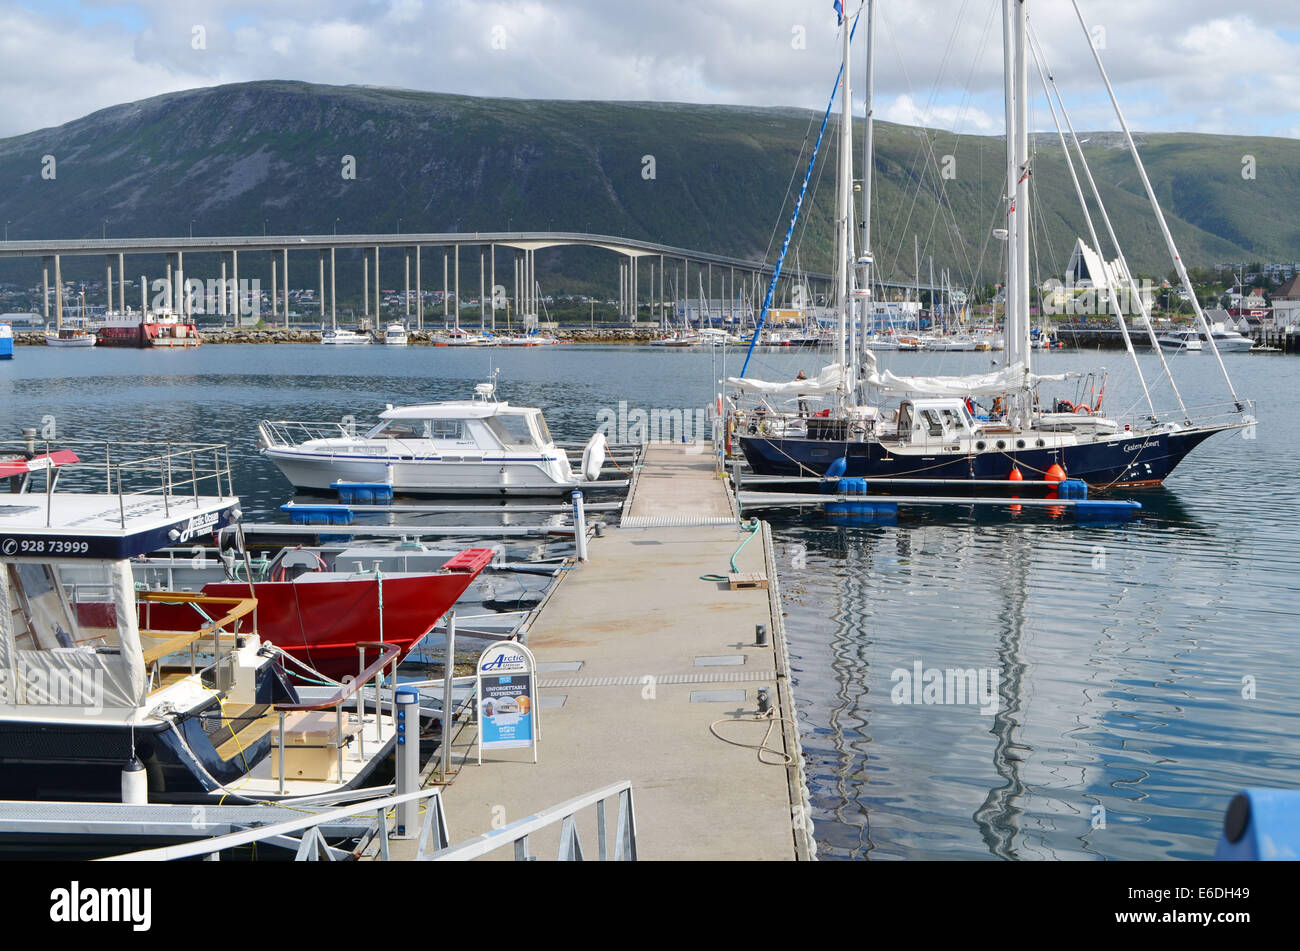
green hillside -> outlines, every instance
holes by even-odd
[[[749,258],[775,254],[817,118],[805,111],[674,104],[537,101],[475,98],[390,89],[261,82],[186,91],[105,109],[73,122],[0,141],[0,210],[12,239],[176,235],[281,233],[566,230],[622,235]],[[1003,150],[1000,140],[880,124],[877,135],[874,243],[885,278],[912,280],[914,234],[920,245],[923,275],[930,255],[960,281],[996,279],[1002,248],[987,237],[998,222]],[[1300,260],[1300,141],[1195,135],[1145,135],[1139,143],[1187,262]],[[1090,135],[1089,157],[1136,271],[1162,275],[1170,269],[1132,164],[1112,133]],[[1083,223],[1054,138],[1039,136],[1036,169],[1039,275],[1058,274]],[[827,271],[834,193],[831,135],[796,249],[802,267]],[[599,283],[612,290],[616,266],[607,254],[574,250],[538,259],[544,289]],[[5,266],[7,279],[31,281],[37,264]],[[1257,178],[1242,179],[1242,155],[1256,156]],[[45,154],[58,161],[55,180],[40,177]],[[345,154],[356,157],[356,180],[341,175]],[[937,167],[950,155],[955,178],[941,179]],[[655,159],[655,178],[644,179],[642,158]],[[79,269],[98,275],[102,264],[88,259]],[[400,277],[386,265],[385,285]],[[260,264],[240,263],[252,275]]]

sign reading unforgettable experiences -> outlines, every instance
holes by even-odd
[[[533,761],[537,762],[538,716],[535,692],[535,660],[527,647],[514,642],[501,642],[488,647],[479,656],[476,673],[476,693],[480,722],[478,760],[481,764],[483,749],[533,748]]]

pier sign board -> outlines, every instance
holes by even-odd
[[[479,737],[478,760],[481,764],[483,749],[533,748],[533,761],[537,762],[538,720],[538,706],[535,691],[536,663],[528,648],[515,642],[503,642],[489,646],[479,655],[476,671],[476,694],[479,717]]]

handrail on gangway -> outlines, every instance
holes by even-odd
[[[435,861],[472,860],[513,843],[516,861],[530,861],[538,859],[529,853],[528,840],[530,836],[558,822],[562,823],[557,860],[562,861],[584,861],[585,855],[578,832],[575,813],[595,804],[598,833],[598,861],[609,861],[604,800],[617,795],[619,802],[615,840],[614,861],[637,861],[636,826],[631,782],[625,780],[569,800],[460,844],[444,848],[426,857]]]
[[[379,838],[380,860],[390,859],[387,816],[397,806],[417,800],[431,800],[426,806],[417,848],[417,859],[425,858],[429,848],[439,849],[446,846],[448,839],[446,819],[442,801],[443,787],[437,787],[391,796],[385,796],[298,817],[284,821],[194,842],[139,851],[105,858],[100,861],[167,861],[209,856],[228,849],[260,842],[296,848],[296,860],[317,861],[322,853],[329,860],[354,854],[327,845],[319,827],[339,820],[372,813],[375,817],[374,833]],[[295,831],[303,833],[300,839],[290,838]]]

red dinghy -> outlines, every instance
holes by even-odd
[[[338,572],[307,572],[290,580],[253,582],[252,589],[257,602],[256,621],[259,636],[320,672],[336,679],[358,672],[357,642],[378,641],[399,646],[403,657],[432,630],[495,555],[492,549],[466,549],[447,561],[437,573],[397,573],[376,578],[348,576]],[[140,625],[150,630],[171,630],[192,622],[192,610],[186,605],[141,603]],[[249,597],[248,582],[216,582],[203,585],[202,594],[214,597]],[[382,598],[382,631],[379,623]]]

